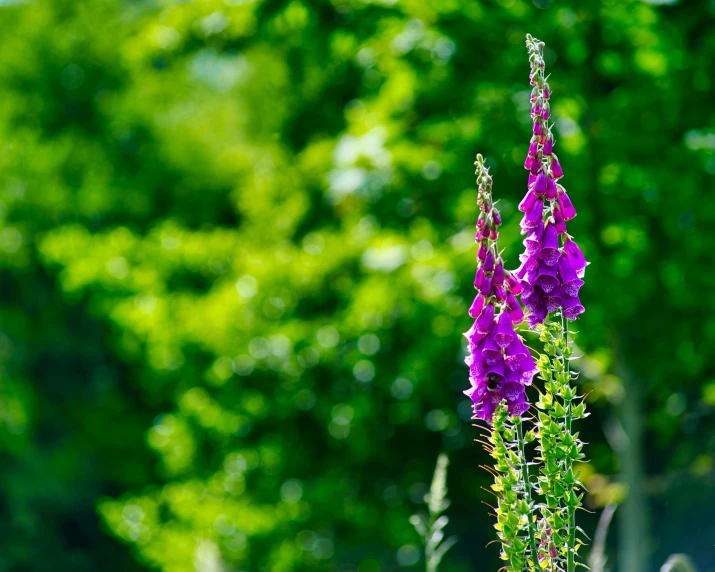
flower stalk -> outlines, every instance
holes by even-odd
[[[585,405],[572,383],[576,378],[570,366],[574,346],[568,324],[585,311],[578,297],[588,263],[567,229],[567,223],[577,215],[573,203],[561,183],[564,171],[554,151],[555,141],[551,116],[551,94],[543,56],[544,43],[527,34],[530,67],[532,135],[524,165],[528,172],[527,192],[519,206],[525,252],[520,256],[521,266],[512,273],[503,270],[496,243],[501,218],[491,198],[492,179],[480,154],[476,158],[480,213],[477,224],[478,262],[475,286],[479,292],[469,312],[476,321],[467,333],[471,388],[465,392],[473,400],[475,417],[492,425],[486,449],[495,460],[493,490],[498,499],[496,527],[506,571],[541,570],[575,572],[581,539],[577,537],[576,514],[584,495],[575,464],[585,459],[575,422],[587,416]],[[537,361],[514,329],[527,316],[529,327],[537,333],[544,348]],[[534,418],[522,418],[529,408],[524,391],[537,371],[541,380]],[[526,445],[536,440],[536,457],[532,463],[528,459]],[[530,465],[538,465],[534,481],[530,474]],[[533,428],[524,433],[523,423],[533,423]],[[520,295],[526,315],[515,298]]]

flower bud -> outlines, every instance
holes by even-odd
[[[477,220],[477,228],[481,229],[485,227],[487,217],[486,213],[482,211],[479,215],[478,219]]]
[[[476,272],[474,283],[474,285],[475,289],[479,290],[482,286],[484,281],[484,271],[482,267],[479,267]]]
[[[520,282],[513,276],[511,272],[505,271],[505,279],[510,292],[511,292],[515,295],[519,295],[522,291],[522,286]]]
[[[585,258],[582,252],[576,243],[569,237],[564,244],[563,252],[565,257],[567,258],[576,271],[579,278],[583,278],[586,266],[590,264]]]
[[[551,134],[549,132],[549,134],[546,138],[546,140],[543,147],[543,153],[545,156],[549,156],[552,154],[553,150],[553,138]]]
[[[504,282],[505,275],[504,272],[503,260],[499,257],[496,262],[496,265],[494,270],[493,281],[494,286],[501,286]]]
[[[484,261],[486,257],[487,253],[487,241],[483,240],[478,250],[477,256],[478,260]]]
[[[530,210],[526,213],[522,219],[521,224],[522,228],[533,228],[537,226],[539,221],[542,220],[543,204],[543,200],[537,198],[534,202]]]
[[[485,272],[493,272],[495,265],[495,258],[493,250],[490,248],[486,254],[484,261],[483,268]]]
[[[575,209],[564,188],[559,185],[558,203],[564,219],[567,221],[573,219],[577,214]]]
[[[483,308],[482,312],[478,318],[476,322],[476,330],[478,333],[485,334],[489,333],[493,323],[494,317],[494,304],[490,302]]]
[[[566,233],[567,229],[566,224],[564,220],[563,215],[558,207],[553,209],[553,213],[554,224],[558,234],[562,234]]]
[[[545,173],[541,170],[538,174],[534,186],[534,190],[537,197],[541,197],[546,193],[547,187],[547,181]]]
[[[485,273],[483,282],[481,287],[479,290],[482,295],[486,297],[491,295],[492,287],[492,278],[491,274]]]
[[[561,166],[555,153],[552,157],[551,166],[551,170],[554,176],[558,179],[563,177],[563,171]]]
[[[527,192],[527,193],[519,204],[517,209],[522,212],[528,212],[532,207],[537,199],[535,191],[532,189]]]
[[[484,295],[483,297],[480,292],[475,298],[469,310],[469,315],[473,318],[477,318],[481,312],[484,306],[485,300]]]
[[[492,211],[492,218],[495,226],[501,226],[502,222],[501,216],[499,211],[495,208],[493,208]]]
[[[547,177],[546,182],[546,192],[545,194],[547,199],[552,200],[557,199],[557,189],[555,180],[551,177]]]

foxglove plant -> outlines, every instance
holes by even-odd
[[[525,251],[520,257],[521,265],[513,274],[505,270],[496,245],[501,218],[492,200],[492,180],[481,156],[477,156],[479,218],[477,224],[477,271],[474,287],[479,291],[468,313],[476,320],[466,335],[470,352],[465,360],[470,369],[470,389],[464,392],[472,399],[475,419],[488,422],[489,437],[483,444],[496,463],[488,471],[496,478],[492,488],[497,499],[496,526],[506,571],[532,570],[575,571],[579,541],[574,517],[583,497],[575,463],[583,460],[582,445],[573,427],[574,421],[588,415],[571,382],[576,377],[569,367],[573,351],[567,323],[576,319],[584,310],[578,296],[587,262],[573,238],[567,234],[566,223],[577,215],[574,206],[560,182],[564,172],[554,151],[554,134],[549,122],[551,92],[544,72],[543,43],[527,34],[527,46],[531,68],[532,136],[524,165],[529,171],[527,193],[519,206]],[[513,327],[525,319],[517,295],[526,308],[529,328],[537,332],[544,348],[537,361]],[[537,371],[542,382],[537,415],[524,417],[530,408],[524,392]],[[535,441],[537,445],[534,460],[529,462],[526,446]],[[530,466],[538,466],[534,479],[530,474]],[[524,434],[524,423],[534,426]]]
[[[516,416],[522,416],[529,408],[525,394],[525,386],[530,385],[537,370],[533,359],[522,339],[514,330],[514,325],[523,322],[524,313],[516,297],[521,291],[521,285],[510,272],[506,271],[497,246],[501,216],[492,199],[492,179],[481,155],[477,155],[476,166],[477,182],[479,189],[477,203],[480,209],[475,240],[479,245],[477,256],[477,269],[474,284],[477,294],[469,310],[470,317],[476,318],[471,328],[464,334],[468,341],[469,355],[464,359],[470,370],[470,388],[464,392],[472,400],[476,417],[485,421],[490,421],[498,404],[503,400],[507,401],[509,413]]]

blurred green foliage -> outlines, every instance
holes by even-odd
[[[0,2],[0,447],[1,570],[202,570],[330,570],[369,572],[422,566],[409,517],[422,502],[438,450],[450,450],[451,531],[461,538],[442,563],[444,571],[498,568],[485,501],[484,453],[472,442],[460,332],[469,327],[476,192],[471,164],[476,151],[488,156],[505,221],[502,243],[512,267],[520,250],[516,206],[524,190],[523,162],[529,135],[526,31],[546,40],[560,158],[579,216],[569,227],[592,261],[581,297],[588,311],[578,323],[584,381],[596,412],[583,432],[590,446],[591,509],[621,498],[628,491],[618,476],[619,404],[632,398],[624,374],[641,387],[638,407],[647,422],[644,454],[650,509],[658,517],[649,548],[656,563],[675,550],[691,554],[702,570],[713,570],[711,513],[715,505],[715,371],[708,358],[715,344],[712,295],[715,211],[714,5],[711,1],[653,2],[638,0],[332,0],[43,0]]]

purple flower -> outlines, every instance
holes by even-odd
[[[524,319],[524,315],[523,310],[521,306],[515,296],[515,295],[509,292],[506,297],[506,306],[510,317],[513,324],[520,324]]]
[[[563,234],[567,232],[566,224],[563,216],[559,208],[553,209],[553,214],[554,224],[558,233],[559,234]]]
[[[537,277],[534,283],[534,285],[542,289],[544,293],[548,293],[558,286],[559,282],[557,276],[557,271],[555,267],[544,264],[539,265],[537,273]]]
[[[545,172],[544,174],[543,170],[538,173],[534,186],[534,190],[537,197],[541,197],[546,193],[547,189],[547,182]]]
[[[544,225],[543,220],[540,220],[537,225],[529,230],[526,237],[523,241],[523,243],[526,248],[526,253],[530,255],[538,254],[541,248],[541,242],[544,230]]]
[[[508,404],[508,409],[509,413],[513,416],[522,416],[530,407],[529,403],[525,401],[525,396],[523,401],[521,401]]]
[[[501,286],[504,282],[504,276],[505,278],[503,262],[501,258],[498,258],[494,271],[493,278],[493,284],[496,286]]]
[[[494,304],[490,302],[483,309],[481,315],[477,318],[476,325],[476,330],[478,333],[485,334],[489,333],[493,323],[495,310]]]
[[[484,296],[489,296],[491,292],[492,288],[492,276],[489,274],[485,274],[483,282],[481,288],[479,289],[480,293]]]
[[[541,259],[539,255],[533,255],[529,256],[522,254],[525,258],[524,264],[526,268],[527,272],[527,279],[530,274],[537,270],[540,264]]]
[[[496,343],[500,348],[504,348],[508,347],[515,335],[512,323],[508,313],[503,311],[499,316],[497,323],[497,326],[494,339],[495,339]]]
[[[535,135],[539,135],[542,133],[543,129],[542,123],[537,119],[535,119],[533,123],[533,134]]]
[[[556,155],[552,155],[551,168],[553,175],[558,179],[563,177],[563,171],[561,166]]]
[[[484,261],[483,268],[485,272],[493,272],[495,265],[495,259],[493,250],[489,249],[485,256]]]
[[[513,371],[519,371],[523,369],[525,364],[524,357],[531,359],[531,355],[528,349],[523,342],[520,336],[516,335],[513,339],[505,351],[505,364],[507,368]],[[533,360],[530,366],[533,367]]]
[[[577,214],[575,209],[572,203],[565,190],[559,185],[558,203],[564,219],[566,221],[573,219]]]
[[[562,256],[558,263],[558,271],[561,283],[561,288],[563,292],[570,296],[577,296],[579,290],[584,283],[584,281],[579,278],[570,260],[566,256]]]
[[[548,313],[549,312],[554,312],[560,307],[562,303],[561,288],[555,287],[549,294],[542,297],[542,301]]]
[[[536,180],[536,176],[535,174],[530,172],[528,176],[528,180],[527,187],[529,189],[531,189],[534,184]]]
[[[540,305],[535,311],[531,313],[527,318],[528,323],[530,328],[534,328],[535,326],[544,322],[547,315],[547,311],[545,305]]]
[[[541,305],[541,301],[542,291],[538,288],[534,288],[529,295],[523,295],[521,299],[522,302],[529,312],[536,312]]]
[[[543,200],[537,199],[533,204],[530,210],[526,213],[522,219],[521,224],[522,228],[535,228],[542,219],[543,205]]]
[[[479,290],[482,286],[484,281],[485,274],[484,273],[483,267],[479,267],[476,272],[474,283],[474,285],[475,289]]]
[[[537,198],[535,191],[532,189],[527,192],[527,193],[519,204],[518,206],[518,210],[525,213],[529,211],[532,207]]]
[[[560,256],[558,232],[554,224],[548,222],[544,230],[540,251],[543,262],[548,266],[552,266],[556,264]]]
[[[513,276],[511,272],[505,272],[506,281],[510,291],[515,295],[519,295],[522,291],[522,286],[520,282]]]
[[[545,194],[547,199],[552,200],[557,198],[557,188],[555,180],[551,177],[547,177]]]
[[[498,367],[498,365],[501,361],[502,372],[503,370],[503,359],[501,351],[501,347],[497,342],[494,335],[488,335],[485,340],[484,347],[482,354],[484,360],[488,366],[493,366]]]
[[[537,141],[533,139],[530,143],[528,151],[528,155],[533,156],[531,157],[536,157],[536,156],[538,149],[538,141]]]
[[[478,260],[484,261],[486,257],[487,253],[487,248],[488,248],[486,240],[483,240],[480,245],[477,255]]]
[[[477,228],[480,229],[484,228],[486,224],[486,218],[487,218],[486,214],[483,210],[482,213],[481,211],[477,220]]]
[[[473,318],[477,318],[481,312],[484,306],[485,300],[484,296],[480,292],[475,298],[472,304],[469,309],[469,315]]]
[[[546,140],[543,147],[543,154],[547,156],[551,155],[553,151],[553,139],[550,133]]]
[[[564,244],[564,255],[569,261],[576,272],[579,278],[583,278],[586,266],[590,264],[585,258],[582,252],[576,243],[575,243],[569,236]]]
[[[563,294],[563,316],[569,320],[573,321],[582,313],[584,312],[584,308],[581,304],[579,298],[576,296],[570,296],[566,294]]]

